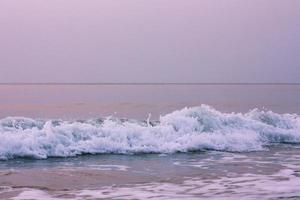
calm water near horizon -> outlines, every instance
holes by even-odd
[[[37,118],[47,118],[80,119],[84,118],[103,117],[113,115],[128,118],[146,119],[150,112],[155,120],[160,116],[185,107],[199,106],[202,104],[207,104],[223,112],[245,112],[255,108],[270,110],[281,113],[300,113],[300,85],[0,85],[0,117],[15,116],[21,116]]]
[[[0,85],[0,199],[17,200],[44,200],[146,199],[300,199],[300,85]]]

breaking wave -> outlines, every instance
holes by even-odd
[[[110,117],[102,119],[81,120],[75,121],[51,120],[44,121],[26,118],[14,117],[10,117],[0,120],[0,159],[3,160],[21,157],[27,157],[40,159],[44,159],[50,157],[66,157],[84,154],[94,154],[109,153],[124,154],[147,153],[170,153],[209,150],[240,152],[257,151],[266,149],[270,145],[281,143],[300,143],[300,116],[296,114],[277,114],[271,111],[262,111],[255,109],[245,114],[239,113],[222,113],[206,105],[203,105],[199,107],[185,108],[160,117],[158,121],[153,122],[147,121],[127,120]]]

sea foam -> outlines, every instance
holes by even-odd
[[[239,113],[222,113],[206,105],[199,106],[201,107],[185,108],[160,117],[157,122],[142,121],[134,120],[124,120],[112,117],[101,119],[96,119],[76,121],[50,120],[38,120],[26,118],[15,117],[11,117],[0,120],[0,159],[5,160],[20,157],[27,157],[40,159],[44,159],[50,157],[66,157],[84,154],[95,154],[108,153],[125,154],[148,153],[168,153],[211,150],[238,152],[243,152],[264,150],[270,145],[275,145],[279,143],[300,143],[300,117],[296,114],[277,114],[271,111],[262,111],[255,109],[245,114]]]

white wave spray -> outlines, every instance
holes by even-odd
[[[0,120],[0,159],[4,160],[19,157],[28,157],[42,159],[50,157],[66,157],[84,154],[111,153],[129,154],[142,153],[169,153],[208,150],[243,152],[263,150],[270,144],[283,143],[300,143],[300,117],[296,114],[277,114],[270,111],[260,111],[255,109],[245,114],[239,113],[222,113],[206,105],[203,105],[199,107],[187,108],[162,116],[159,121],[150,123],[149,121],[124,120],[113,118],[87,120],[85,121],[73,121],[51,120],[47,121],[13,117],[7,118]]]

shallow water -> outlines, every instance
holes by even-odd
[[[300,198],[300,153],[300,145],[281,145],[274,147],[270,147],[268,151],[245,153],[235,153],[210,151],[194,153],[177,154],[119,155],[105,155],[83,156],[72,158],[54,158],[43,160],[16,159],[1,163],[0,183],[2,187],[0,193],[0,198],[21,199],[94,199],[98,198],[109,199],[144,199],[148,198],[161,199],[199,199],[203,198],[222,199],[296,199]]]

